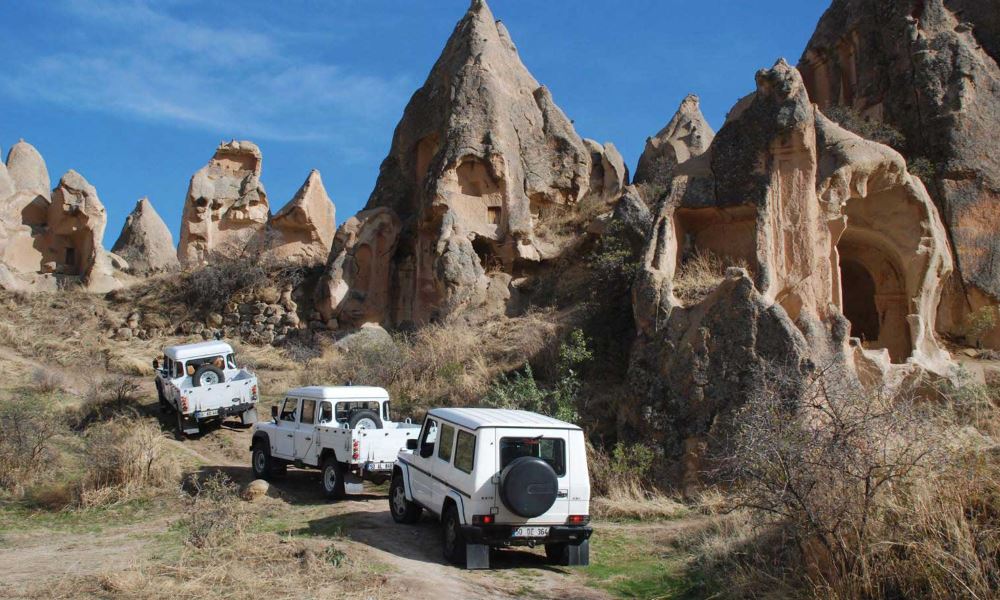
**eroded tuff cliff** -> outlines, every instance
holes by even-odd
[[[891,2],[873,2],[865,0],[835,0],[822,18],[799,63],[810,97],[823,109],[833,106],[845,107],[873,121],[887,123],[905,135],[902,149],[910,161],[920,160],[921,172],[941,212],[955,253],[957,271],[941,305],[941,330],[958,336],[967,334],[970,319],[985,307],[995,306],[1000,298],[1000,238],[995,229],[1000,217],[1000,144],[994,130],[1000,119],[1000,3],[996,0],[902,0]],[[993,329],[975,341],[1000,348],[1000,322]]]
[[[179,265],[172,235],[168,228],[149,200],[145,197],[140,199],[128,217],[118,238],[112,248],[112,252],[124,259],[128,265],[128,271],[133,274],[143,276],[177,269]]]
[[[634,311],[639,334],[629,377],[642,398],[625,421],[637,434],[661,441],[671,461],[673,479],[690,483],[697,479],[703,456],[739,406],[762,381],[770,364],[777,365],[792,382],[802,383],[815,368],[835,363],[862,377],[882,379],[925,370],[947,376],[952,365],[935,334],[936,311],[944,280],[953,269],[947,236],[934,205],[919,179],[910,175],[902,155],[888,147],[861,138],[827,119],[811,102],[798,71],[783,61],[758,72],[756,93],[739,103],[706,151],[676,165],[668,196],[660,205],[634,290]],[[730,268],[723,283],[705,299],[685,305],[674,293],[677,270],[698,254],[710,253],[730,264],[743,264],[749,268]]]
[[[538,223],[589,201],[615,201],[627,181],[625,165],[613,146],[584,142],[549,94],[524,67],[508,32],[482,0],[473,0],[467,13],[458,24],[422,87],[413,94],[395,131],[391,147],[364,212],[358,215],[336,244],[318,303],[326,320],[358,325],[357,317],[391,324],[426,323],[461,311],[491,305],[490,310],[502,310],[511,280],[528,266],[559,255],[560,241],[545,235]],[[378,248],[350,246],[367,239],[379,239]]]

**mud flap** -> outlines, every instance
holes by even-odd
[[[200,433],[200,428],[198,420],[192,417],[183,414],[182,419],[182,433],[185,435],[196,435]]]
[[[566,565],[571,566],[589,566],[589,540],[585,540],[578,545],[568,545],[566,549],[567,559]]]
[[[251,408],[241,413],[241,423],[244,425],[251,425],[257,423],[258,417],[256,408]]]
[[[346,494],[362,494],[364,491],[362,478],[352,472],[347,472],[344,476],[344,486]]]
[[[466,543],[466,568],[470,570],[477,569],[489,569],[490,565],[490,549],[489,545],[483,544],[476,544]]]

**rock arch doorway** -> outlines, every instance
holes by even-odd
[[[892,254],[880,248],[877,237],[862,231],[853,230],[849,225],[837,247],[839,257],[841,310],[851,323],[851,336],[861,339],[864,347],[872,349],[887,349],[893,363],[905,363],[912,353],[912,344],[909,324],[907,320],[908,306],[901,266]]]

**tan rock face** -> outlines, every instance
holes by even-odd
[[[151,203],[148,198],[142,198],[137,203],[133,211],[127,218],[121,233],[111,250],[127,262],[127,271],[137,275],[146,275],[173,270],[179,267],[176,250],[170,231]]]
[[[669,184],[677,165],[705,152],[716,135],[701,112],[699,97],[689,94],[683,101],[675,114],[665,127],[654,136],[647,139],[645,149],[638,162],[634,179],[634,183],[645,183],[663,185]]]
[[[49,175],[44,160],[38,151],[31,145],[21,140],[10,149],[7,158],[7,171],[15,183],[17,191],[33,193],[50,199],[51,185]]]
[[[214,255],[231,256],[241,254],[251,242],[259,238],[266,225],[270,212],[266,193],[260,181],[262,157],[259,148],[250,141],[233,141],[219,145],[212,160],[192,177],[184,206],[177,256],[182,266],[189,267],[208,263]]]
[[[918,158],[929,190],[939,207],[955,252],[957,275],[946,290],[938,328],[955,335],[963,335],[976,309],[997,305],[1000,294],[1000,239],[995,230],[1000,213],[1000,145],[994,132],[1000,117],[1000,23],[996,3],[977,0],[905,0],[889,3],[871,3],[858,0],[836,0],[823,16],[801,60],[800,68],[811,98],[823,109],[831,106],[846,107],[871,120],[890,124],[905,136],[904,152],[912,163]],[[979,340],[1000,348],[1000,326]]]
[[[326,191],[319,171],[313,170],[291,201],[270,219],[269,223],[271,251],[275,258],[281,261],[305,265],[322,265],[328,260],[336,231],[335,218],[335,208]]]
[[[389,156],[383,161],[377,183],[366,208],[392,210],[402,227],[394,254],[378,255],[379,272],[391,276],[389,303],[370,312],[384,315],[390,324],[423,323],[481,305],[491,284],[487,273],[513,273],[526,263],[541,261],[559,251],[549,240],[542,239],[536,226],[539,220],[570,209],[589,196],[592,181],[601,185],[600,193],[615,194],[626,183],[623,164],[612,147],[601,147],[601,172],[595,174],[592,156],[598,152],[586,145],[548,93],[525,68],[505,27],[495,20],[485,2],[474,0],[464,18],[459,22],[423,86],[412,97],[395,132]],[[335,271],[330,273],[329,290],[344,287]]]
[[[7,190],[9,195],[0,199],[0,287],[30,291],[52,291],[69,284],[78,284],[90,291],[104,293],[122,285],[114,278],[110,259],[101,242],[107,221],[106,213],[94,187],[75,171],[68,171],[53,192],[48,191],[48,171],[39,152],[22,140],[12,148],[8,156],[8,164],[0,172],[0,192]],[[6,173],[15,186],[12,195],[4,182]]]
[[[638,389],[647,389],[647,409],[670,416],[668,428],[649,432],[665,442],[678,470],[674,476],[684,481],[699,464],[691,449],[703,447],[732,412],[737,399],[746,398],[768,366],[777,363],[798,386],[813,368],[837,363],[852,373],[860,366],[881,369],[879,377],[920,368],[948,376],[953,365],[935,336],[936,307],[952,264],[945,231],[936,209],[921,182],[908,173],[905,161],[896,151],[841,129],[812,105],[798,72],[783,61],[757,73],[757,91],[726,123],[704,154],[677,165],[669,196],[655,219],[634,292],[634,310],[639,332],[631,374]],[[750,272],[731,268],[715,294],[687,306],[675,296],[676,276],[694,256],[710,252],[730,264],[746,264]],[[651,421],[642,410],[634,415],[633,425],[642,431]],[[651,381],[670,382],[666,386],[642,384]],[[848,344],[848,337],[861,338],[856,346]]]
[[[78,276],[89,291],[106,292],[121,286],[113,276],[113,270],[109,257],[101,244],[107,220],[106,212],[94,187],[75,171],[70,170],[62,178],[52,194],[52,200],[49,210],[43,270],[52,267],[52,272],[72,276]]]

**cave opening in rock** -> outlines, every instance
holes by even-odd
[[[849,226],[837,247],[839,256],[841,299],[841,310],[851,324],[851,337],[859,338],[866,349],[887,349],[893,363],[904,363],[912,351],[910,331],[906,317],[908,313],[907,302],[901,268],[891,252],[884,251],[878,243],[878,238],[866,231],[854,230]]]
[[[472,243],[473,249],[479,259],[481,265],[486,273],[503,271],[503,264],[497,253],[491,240],[481,236],[477,236]]]

